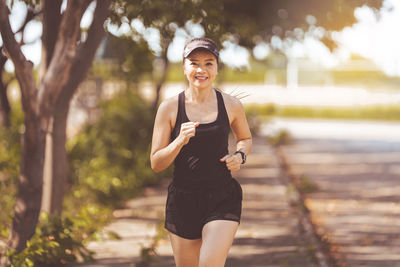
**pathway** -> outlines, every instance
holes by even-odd
[[[295,138],[295,143],[284,147],[283,150],[293,173],[298,177],[304,175],[319,186],[319,190],[313,193],[308,194],[306,198],[306,206],[310,209],[313,221],[319,234],[330,242],[332,255],[336,261],[338,266],[348,266],[355,267],[360,266],[393,267],[400,266],[400,124],[392,123],[306,120],[277,119],[273,127],[285,128],[289,130]]]
[[[227,260],[226,266],[233,267],[241,267],[296,266],[300,267],[315,266],[313,262],[315,250],[314,246],[304,238],[297,214],[288,203],[286,195],[286,188],[281,182],[280,176],[281,172],[275,155],[272,149],[266,145],[263,138],[255,138],[252,152],[245,167],[234,175],[242,185],[244,193],[243,212],[242,221]],[[89,244],[89,248],[97,252],[96,263],[74,266],[118,266],[123,267],[134,266],[140,259],[139,253],[142,244],[146,246],[150,244],[160,217],[163,213],[166,196],[166,188],[168,180],[159,187],[146,189],[143,196],[127,202],[125,208],[114,212],[116,220],[105,228],[104,232],[111,230],[121,235],[121,240],[106,240],[102,242],[94,242]],[[161,241],[157,249],[158,256],[150,266],[158,266],[163,267],[174,266],[172,252],[168,239]]]

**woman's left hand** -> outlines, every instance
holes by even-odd
[[[240,154],[238,154],[228,155],[230,154],[226,155],[222,158],[220,160],[221,162],[225,162],[227,167],[230,171],[236,171],[240,170],[240,166],[242,161],[242,158]]]

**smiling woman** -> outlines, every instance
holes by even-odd
[[[246,160],[246,156],[250,151],[252,143],[251,135],[242,105],[238,99],[213,88],[213,82],[218,72],[218,61],[219,53],[216,45],[212,40],[204,38],[197,38],[188,42],[184,48],[183,61],[183,70],[189,84],[188,88],[176,96],[162,102],[157,112],[154,126],[151,156],[150,154],[152,169],[158,172],[165,169],[174,162],[174,178],[168,188],[168,194],[165,217],[165,227],[169,232],[175,260],[177,266],[224,266],[228,252],[231,246],[240,221],[242,204],[242,189],[240,185],[231,175],[231,171],[237,171]],[[228,150],[228,135],[232,128],[237,140],[237,152],[229,154]]]

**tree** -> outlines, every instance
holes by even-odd
[[[10,239],[8,245],[18,251],[22,251],[26,246],[26,242],[34,233],[37,224],[42,198],[43,170],[45,154],[46,136],[51,133],[52,144],[57,138],[64,139],[65,145],[65,132],[60,133],[58,125],[65,123],[64,119],[68,111],[69,101],[74,92],[90,66],[97,48],[104,34],[103,24],[106,18],[111,0],[97,1],[94,18],[87,34],[88,36],[85,41],[81,38],[80,20],[86,9],[92,1],[84,0],[68,1],[65,11],[61,14],[61,0],[43,0],[43,41],[45,62],[37,86],[33,74],[33,63],[27,60],[15,38],[11,28],[8,16],[9,10],[5,0],[0,0],[0,29],[4,46],[15,67],[15,71],[21,90],[21,99],[25,117],[25,129],[22,140],[22,154],[18,193],[15,207]]]
[[[79,44],[76,53],[71,65],[71,70],[65,83],[61,88],[59,96],[55,102],[51,119],[50,117],[49,133],[47,136],[44,177],[47,182],[47,187],[43,198],[45,201],[42,206],[43,210],[49,213],[55,213],[61,215],[64,190],[68,174],[68,168],[67,155],[65,146],[66,140],[66,131],[67,119],[71,100],[79,85],[84,79],[93,61],[96,51],[100,44],[105,34],[104,27],[104,23],[107,17],[111,0],[104,1],[96,1],[96,7],[93,16],[93,20],[91,25],[86,33],[81,31],[80,26],[77,38]],[[48,15],[43,17],[43,43],[45,54],[41,57],[46,59],[41,66],[41,73],[47,72],[53,60],[56,45],[60,40],[60,34],[56,34],[62,30],[62,24],[58,27],[53,25],[57,25],[61,19],[60,7],[62,1],[43,0],[43,12]],[[93,0],[84,0],[83,12]],[[88,34],[85,41],[79,41],[84,39],[84,34]]]

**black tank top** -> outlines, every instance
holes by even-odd
[[[228,138],[230,130],[230,125],[227,113],[225,107],[222,95],[219,91],[215,90],[216,92],[218,107],[218,113],[217,118],[214,122],[201,124],[196,127],[196,132],[195,136],[191,138],[187,144],[182,147],[174,162],[174,179],[173,181],[175,185],[187,188],[195,188],[202,185],[217,185],[225,182],[232,177],[230,172],[227,168],[225,162],[220,162],[220,158],[228,154]],[[179,135],[181,124],[189,121],[185,108],[185,95],[182,91],[178,97],[178,111],[175,125],[171,135],[171,140],[173,140]]]

